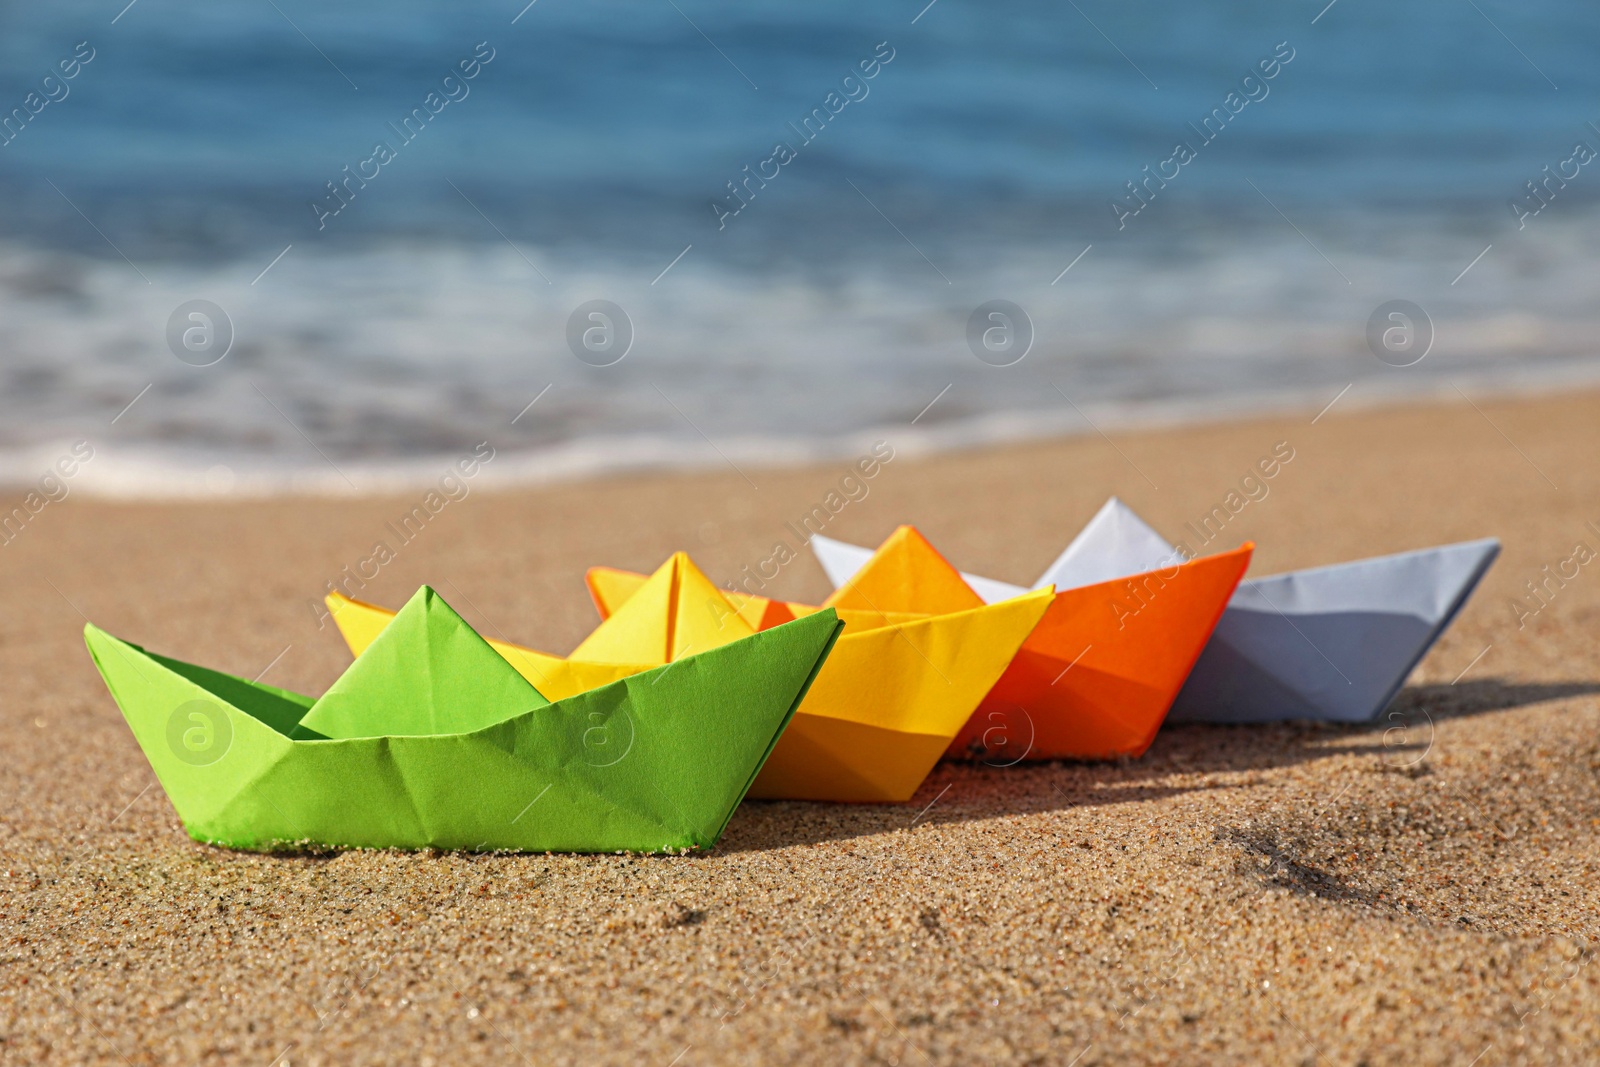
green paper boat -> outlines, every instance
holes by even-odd
[[[424,586],[320,700],[147,652],[89,625],[84,632],[91,655],[191,837],[204,842],[248,850],[318,846],[582,852],[686,850],[713,846],[827,657],[842,625],[829,610],[551,704],[431,590]]]

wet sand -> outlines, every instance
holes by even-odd
[[[940,766],[907,806],[746,802],[713,853],[682,858],[373,853],[285,856],[237,854],[190,842],[82,648],[84,618],[155,651],[319,694],[349,660],[338,635],[312,609],[326,582],[359,565],[421,494],[351,501],[112,504],[74,496],[44,508],[0,554],[0,751],[0,1061],[20,1063],[857,1063],[1110,1063],[1475,1064],[1600,1060],[1600,967],[1591,966],[1600,910],[1600,561],[1582,566],[1535,615],[1524,588],[1600,535],[1599,396],[1579,393],[1553,398],[1330,413],[1070,440],[923,459],[896,454],[830,522],[826,533],[867,544],[912,521],[964,570],[1029,582],[1112,492],[1176,539],[1281,441],[1295,454],[1207,551],[1256,540],[1255,574],[1492,535],[1506,548],[1477,596],[1384,718],[1363,727],[1169,727],[1144,759],[1114,765]],[[595,622],[581,579],[590,563],[646,570],[683,547],[718,581],[753,571],[850,469],[842,463],[799,470],[710,473],[470,495],[443,508],[356,595],[395,607],[426,581],[487,634],[566,652]],[[822,572],[805,556],[783,567],[764,591],[795,600],[825,595]]]

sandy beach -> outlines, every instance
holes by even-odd
[[[441,510],[364,579],[360,568],[422,493],[374,499],[122,504],[72,495],[43,509],[0,552],[0,670],[0,1061],[15,1063],[499,1064],[932,1063],[1477,1064],[1592,1062],[1600,1058],[1600,849],[1600,562],[1528,596],[1584,544],[1600,550],[1600,394],[1365,410],[1350,404],[1288,417],[1073,439],[931,458],[897,454],[828,520],[827,534],[868,545],[913,522],[962,569],[1028,583],[1113,492],[1175,540],[1285,442],[1293,456],[1204,552],[1257,542],[1253,575],[1492,535],[1505,547],[1484,585],[1384,718],[1361,727],[1169,727],[1137,762],[993,767],[943,764],[903,807],[746,802],[713,852],[684,858],[371,853],[266,856],[229,852],[190,841],[91,664],[80,635],[86,619],[152,650],[312,694],[327,688],[350,656],[315,608],[328,580],[391,608],[428,582],[484,634],[565,653],[595,624],[582,573],[596,563],[647,571],[683,548],[718,582],[756,573],[851,465],[633,478],[523,491],[474,490]],[[804,554],[761,581],[769,595],[814,601],[828,592],[821,570]]]

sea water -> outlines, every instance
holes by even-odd
[[[1600,147],[1600,9],[1542,0],[1451,5],[1063,0],[842,3],[575,0],[441,5],[363,0],[232,5],[148,0],[0,7],[0,340],[0,479],[28,483],[74,440],[95,445],[82,482],[95,491],[147,494],[367,488],[425,479],[488,440],[498,476],[535,479],[632,466],[780,462],[854,450],[863,439],[933,447],[1173,418],[1208,418],[1425,391],[1491,391],[1597,377],[1599,172],[1576,146]],[[1405,367],[1373,355],[1368,319],[1392,299],[1423,309],[1427,355]],[[974,310],[998,299],[1025,313],[1026,351],[974,352]],[[178,358],[173,340],[207,329],[230,335],[221,358]],[[183,308],[198,299],[227,317],[191,334]],[[597,299],[621,309],[623,322],[573,314]],[[617,335],[628,343],[598,355],[573,340]]]

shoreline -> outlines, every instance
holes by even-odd
[[[477,488],[496,493],[648,475],[702,474],[722,470],[787,471],[844,460],[885,440],[902,456],[925,458],[1100,435],[1180,430],[1321,413],[1376,411],[1459,402],[1463,396],[1475,402],[1557,396],[1573,390],[1600,391],[1600,355],[1592,360],[1506,375],[1460,375],[1441,380],[1355,379],[1346,389],[1309,387],[1191,400],[1105,401],[1040,410],[993,413],[925,424],[889,424],[824,438],[680,437],[625,435],[573,440],[534,450],[499,450],[495,466],[485,468]],[[359,500],[424,490],[473,447],[399,461],[303,460],[292,466],[253,455],[207,454],[105,444],[72,489],[94,499],[127,501],[260,500],[307,497]],[[88,438],[67,438],[0,453],[0,492],[25,491],[54,461]],[[922,414],[936,412],[937,397]]]

